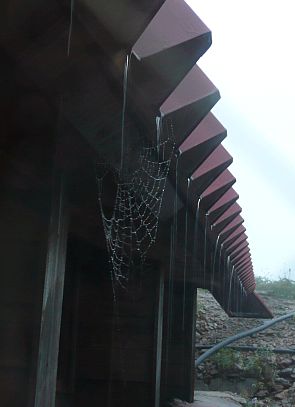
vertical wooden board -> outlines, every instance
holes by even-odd
[[[59,356],[57,378],[57,395],[60,399],[65,398],[62,393],[69,395],[73,393],[75,389],[76,371],[77,340],[78,332],[78,321],[79,299],[79,287],[80,277],[75,268],[74,262],[71,258],[71,244],[69,248],[69,240],[67,251],[67,260],[64,285],[64,289],[62,315],[59,348]]]
[[[163,351],[162,396],[163,401],[173,398],[177,398],[192,402],[194,395],[194,371],[195,328],[196,306],[196,288],[194,284],[185,282],[185,292],[183,284],[174,284],[172,288],[172,305],[169,307],[166,300],[166,311],[164,315],[165,320],[163,342],[164,347]]]
[[[44,274],[46,253],[46,242],[48,227],[46,205],[41,212],[34,205],[34,195],[36,191],[32,188],[33,193],[28,194],[25,200],[17,189],[2,189],[2,197],[0,205],[0,228],[1,232],[0,243],[1,273],[0,302],[0,402],[1,407],[24,406],[32,406],[31,397],[31,391],[35,386],[35,374],[36,352],[38,345],[36,341],[39,335],[39,328],[41,304],[41,298],[40,291]],[[43,195],[46,202],[46,190]]]
[[[25,368],[18,369],[12,368],[7,368],[0,367],[1,399],[1,407],[14,407],[27,406],[28,404],[27,402],[29,386],[29,369]],[[6,389],[3,392],[2,389]]]
[[[156,330],[155,351],[155,391],[154,389],[155,404],[154,402],[155,407],[160,407],[161,389],[161,381],[162,359],[162,349],[163,327],[163,317],[164,295],[164,274],[163,270],[160,270],[158,291],[157,318],[156,322],[157,322]]]
[[[189,308],[190,312],[190,316],[188,330],[188,338],[189,342],[188,351],[188,363],[190,374],[190,379],[188,382],[188,388],[189,402],[193,402],[194,398],[195,382],[196,377],[195,360],[195,354],[196,332],[196,328],[197,306],[197,289],[195,285],[191,286],[191,290],[189,298],[190,300]]]
[[[99,251],[96,246],[85,242],[79,249],[80,241],[74,253],[80,257],[75,260],[75,266],[80,273],[79,308],[76,384],[74,399],[74,405],[97,405],[120,406],[127,405],[154,406],[155,396],[155,349],[159,343],[158,351],[161,352],[161,338],[160,327],[161,315],[157,318],[157,310],[161,308],[159,293],[159,274],[153,265],[131,281],[129,287],[116,291],[116,298],[114,302],[111,280],[109,274],[107,253]]]
[[[64,279],[66,258],[68,219],[66,201],[65,180],[63,175],[59,173],[55,175],[52,196],[52,204],[46,268],[43,297],[42,313],[37,370],[37,378],[35,400],[34,407],[55,407],[56,385],[60,331],[62,308]]]

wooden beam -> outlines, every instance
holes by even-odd
[[[195,285],[185,281],[185,288],[181,283],[174,284],[170,292],[167,290],[167,297],[171,296],[172,305],[168,306],[169,297],[166,302],[165,323],[166,332],[163,341],[164,345],[163,360],[162,398],[164,402],[170,399],[177,398],[184,400],[190,403],[194,400],[194,389],[195,369],[194,365],[195,353],[195,335],[196,313],[196,303],[197,289]]]
[[[61,173],[57,173],[54,177],[52,196],[52,203],[46,267],[43,297],[42,314],[39,344],[39,350],[37,366],[37,377],[35,399],[34,407],[55,407],[56,385],[60,332],[63,297],[64,281],[66,258],[67,243],[68,223],[68,214],[66,202],[65,179]]]
[[[154,402],[155,407],[160,407],[161,391],[161,383],[162,361],[162,349],[163,327],[163,318],[164,296],[164,272],[161,268],[159,272],[158,293],[158,304],[156,326],[155,351],[155,373],[154,394],[155,404]]]

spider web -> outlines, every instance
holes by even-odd
[[[142,266],[146,258],[147,253],[151,246],[155,243],[162,201],[174,147],[173,122],[165,121],[160,117],[156,117],[155,131],[156,139],[153,145],[140,147],[136,168],[126,174],[126,169],[118,172],[117,191],[112,216],[107,217],[104,210],[102,200],[103,196],[102,181],[109,170],[105,164],[97,163],[97,179],[99,190],[99,203],[111,269],[113,288],[119,285],[126,288],[131,272]]]

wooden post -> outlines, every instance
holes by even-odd
[[[185,307],[182,324],[182,333],[178,333],[182,339],[182,350],[183,354],[182,367],[183,375],[182,379],[183,393],[183,399],[191,403],[193,402],[194,398],[195,370],[195,338],[196,332],[195,328],[196,324],[196,311],[197,313],[196,305],[197,289],[195,285],[191,283],[186,283],[186,292],[185,297],[180,296],[181,301],[184,302],[184,307]]]
[[[178,283],[174,283],[173,291],[170,293],[173,303],[170,311],[167,307],[165,318],[165,324],[167,333],[164,343],[165,347],[164,360],[165,371],[163,373],[164,378],[163,384],[164,400],[178,398],[190,402],[194,400],[194,389],[195,369],[194,365],[195,353],[195,334],[196,312],[196,288],[194,284],[186,282],[186,292],[184,297],[183,290],[183,284]],[[172,315],[168,315],[172,311]]]
[[[195,362],[195,356],[196,334],[196,330],[197,308],[197,289],[196,285],[192,285],[191,288],[190,299],[191,303],[190,307],[191,311],[189,323],[188,336],[190,339],[190,346],[188,350],[188,365],[191,373],[190,377],[190,381],[188,384],[189,388],[188,389],[189,401],[192,402],[194,401],[194,395],[196,375]]]
[[[42,315],[40,332],[36,387],[35,400],[34,407],[55,407],[56,387],[56,381],[58,362],[59,343],[63,296],[66,255],[67,242],[68,218],[66,203],[65,183],[64,176],[58,172],[54,178],[52,197],[51,219],[50,220],[47,258],[43,296]]]
[[[163,326],[163,320],[164,286],[164,273],[162,269],[160,269],[159,274],[158,299],[157,308],[158,306],[157,313],[156,335],[155,346],[155,397],[155,401],[154,403],[155,407],[160,407],[161,389],[161,379],[162,357],[162,348]]]

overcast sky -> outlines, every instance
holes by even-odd
[[[234,162],[229,169],[236,176],[237,181],[234,187],[240,195],[239,203],[243,209],[242,215],[249,239],[255,274],[274,278],[287,276],[295,279],[295,140],[295,26],[294,22],[295,8],[295,0],[246,0],[186,0],[196,13],[212,31],[213,43],[211,47],[198,63],[207,75],[219,89],[222,97],[212,112],[228,130],[228,138],[222,143],[233,156]]]

